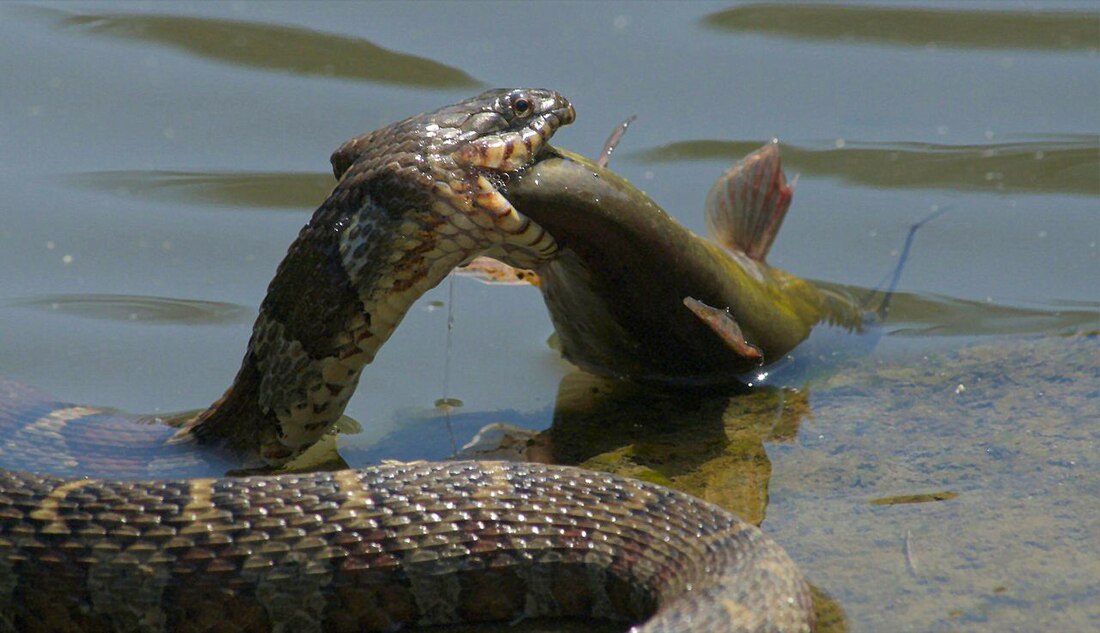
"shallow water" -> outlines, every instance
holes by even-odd
[[[641,423],[631,394],[581,405],[570,399],[569,367],[545,344],[552,328],[534,288],[492,288],[461,277],[422,298],[365,376],[348,412],[365,430],[340,438],[341,454],[353,466],[384,458],[445,457],[490,421],[541,429],[554,422],[560,459],[622,469],[702,494],[759,521],[789,549],[817,586],[835,599],[850,630],[1029,630],[1054,620],[1063,631],[1099,628],[1097,535],[1097,343],[1100,320],[1100,136],[1098,132],[1100,16],[1090,2],[998,3],[847,4],[842,9],[788,4],[445,4],[107,3],[0,5],[0,258],[0,373],[70,400],[146,413],[200,407],[219,396],[235,372],[266,282],[299,228],[332,184],[327,154],[349,137],[494,86],[533,85],[558,88],[576,104],[579,121],[557,134],[555,144],[593,156],[619,120],[638,114],[611,164],[692,229],[703,232],[702,202],[711,182],[731,161],[773,136],[781,138],[788,174],[800,174],[794,204],[768,261],[820,281],[871,289],[895,268],[909,226],[937,209],[948,209],[917,232],[882,339],[825,337],[801,353],[799,370],[772,378],[777,388],[740,401],[663,399],[660,422]],[[944,491],[958,493],[952,500],[874,506],[869,501]],[[980,399],[970,378],[980,365],[997,388]],[[434,403],[444,397],[462,401],[448,425]],[[771,421],[731,428],[725,421],[755,412]],[[601,425],[582,424],[587,406],[597,408]],[[448,309],[455,318],[448,363]],[[586,437],[583,451],[561,438]]]

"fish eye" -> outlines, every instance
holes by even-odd
[[[514,113],[518,116],[526,116],[530,114],[533,108],[532,104],[528,98],[522,96],[518,96],[512,101],[511,106]]]

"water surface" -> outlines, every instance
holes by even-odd
[[[354,467],[380,458],[444,458],[490,421],[552,431],[558,459],[622,471],[683,488],[740,512],[777,537],[833,603],[832,626],[843,631],[1099,629],[1096,494],[1100,240],[1100,75],[1096,74],[1100,13],[1088,2],[919,2],[904,3],[549,4],[43,3],[0,6],[0,141],[0,346],[0,373],[67,399],[148,413],[201,407],[218,397],[235,373],[265,286],[291,240],[333,183],[327,155],[347,138],[496,85],[558,88],[576,104],[578,121],[555,138],[562,147],[593,155],[619,120],[638,114],[612,164],[690,228],[703,233],[702,202],[712,181],[735,159],[773,136],[781,139],[788,172],[800,174],[794,205],[768,261],[821,282],[871,289],[891,274],[911,225],[935,210],[948,209],[916,234],[889,323],[870,338],[824,336],[797,354],[802,364],[748,398],[642,395],[604,385],[596,399],[578,397],[577,378],[545,343],[553,330],[534,288],[493,288],[462,278],[428,293],[368,370],[348,411],[364,431],[339,438],[342,457]],[[448,425],[436,401],[461,400]]]

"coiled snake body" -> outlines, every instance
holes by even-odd
[[[343,145],[331,158],[339,183],[294,242],[270,285],[235,383],[218,402],[177,429],[145,424],[107,411],[58,403],[17,384],[0,380],[0,455],[7,470],[0,471],[0,631],[334,631],[395,630],[408,625],[552,615],[638,619],[653,615],[641,631],[808,631],[812,620],[807,588],[787,555],[755,528],[714,506],[654,485],[568,467],[468,462],[390,466],[303,475],[220,477],[228,465],[279,466],[316,442],[340,416],[362,372],[414,301],[456,266],[482,254],[525,268],[555,256],[555,240],[511,205],[497,187],[538,160],[548,138],[575,117],[570,103],[554,91],[498,90],[370,132]]]

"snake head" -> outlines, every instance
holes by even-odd
[[[437,198],[447,200],[453,208],[484,229],[493,226],[510,235],[509,242],[528,228],[529,221],[515,210],[500,191],[509,178],[520,173],[535,162],[537,155],[557,129],[573,121],[576,115],[571,104],[557,92],[543,89],[496,89],[425,115],[420,124],[426,150],[421,157],[421,170],[434,182],[433,189]],[[553,250],[552,239],[547,236],[538,245],[538,250],[546,251],[535,257],[547,257]]]
[[[426,176],[445,181],[458,180],[483,171],[490,171],[500,175],[521,170],[529,165],[546,142],[561,126],[571,123],[575,117],[574,109],[567,99],[555,91],[543,89],[493,89],[472,98],[419,115],[348,141],[334,152],[331,158],[335,177],[339,179],[356,163],[371,162],[384,156],[402,163],[415,163]]]
[[[479,95],[433,111],[417,115],[346,142],[331,157],[335,176],[342,181],[352,178],[357,182],[384,179],[391,191],[395,185],[418,189],[451,209],[437,209],[438,214],[452,218],[459,230],[468,231],[471,223],[479,228],[468,237],[479,243],[486,239],[501,245],[490,252],[470,252],[467,261],[477,254],[488,254],[516,267],[532,268],[556,252],[554,240],[515,209],[502,193],[507,181],[533,165],[555,131],[575,120],[575,111],[569,101],[555,90],[521,89],[492,89]]]
[[[554,91],[538,89],[497,89],[439,111],[429,127],[428,133],[445,132],[435,153],[442,157],[450,157],[461,170],[489,170],[499,173],[509,173],[523,169],[533,161],[535,156],[557,129],[572,122],[576,116],[573,107],[564,97]]]

